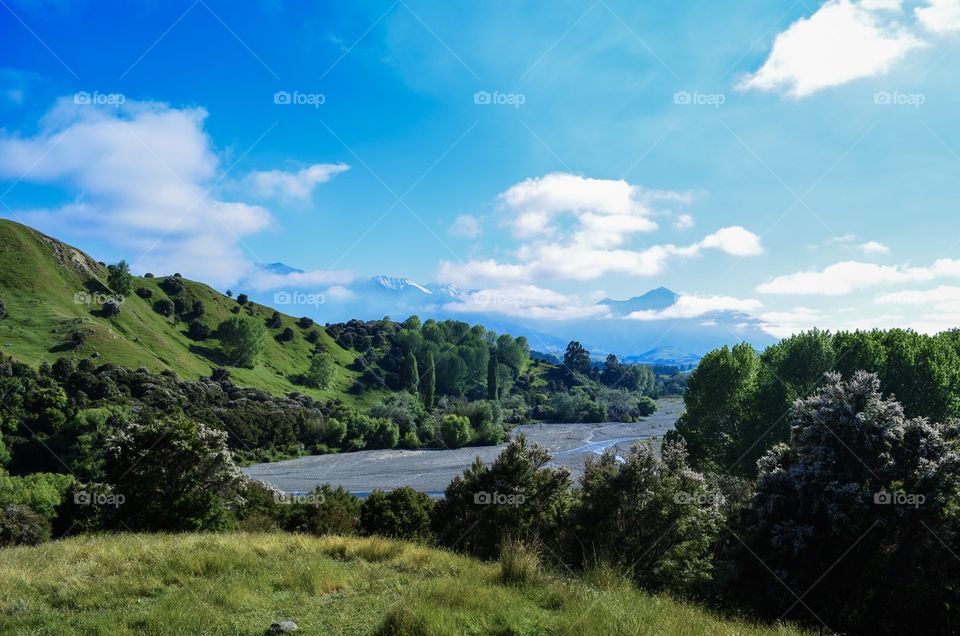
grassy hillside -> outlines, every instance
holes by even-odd
[[[454,634],[641,634],[718,635],[801,634],[789,628],[760,627],[744,622],[721,619],[691,605],[643,594],[623,584],[595,586],[545,576],[524,586],[499,583],[499,567],[433,549],[389,540],[269,534],[195,535],[86,536],[33,547],[2,550],[0,560],[0,633],[168,634],[263,634],[275,620],[294,620],[305,634],[449,635]]]
[[[153,289],[153,297],[146,300],[134,294],[125,299],[120,315],[110,318],[101,316],[101,303],[85,302],[107,293],[107,269],[79,250],[12,221],[0,220],[0,298],[6,305],[8,317],[0,322],[0,345],[3,352],[32,365],[62,356],[80,359],[98,353],[100,359],[133,368],[144,367],[156,372],[169,369],[190,380],[210,373],[211,369],[221,364],[216,338],[197,343],[186,336],[187,322],[160,315],[152,306],[157,300],[169,297],[160,288],[161,278],[135,278],[134,287]],[[356,355],[333,342],[320,325],[305,330],[298,327],[296,317],[282,315],[282,327],[271,329],[259,364],[253,369],[230,369],[236,384],[261,388],[280,395],[295,390],[320,398],[338,397],[352,403],[374,401],[379,397],[376,392],[367,392],[358,398],[346,393],[358,374],[346,368]],[[306,370],[313,346],[304,339],[312,329],[319,333],[321,343],[337,360],[337,375],[331,387],[321,391],[294,384],[291,378]],[[200,319],[213,329],[237,306],[236,301],[203,284],[181,278],[185,289],[179,294],[188,304],[202,300],[207,314]],[[288,326],[296,332],[293,340],[282,344],[274,338]],[[274,310],[256,305],[251,314],[266,322]],[[70,336],[80,329],[88,335],[83,345],[74,347]]]

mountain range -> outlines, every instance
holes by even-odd
[[[455,319],[481,324],[496,331],[526,336],[533,349],[554,354],[562,352],[570,340],[579,340],[599,360],[612,352],[626,361],[687,366],[695,363],[707,352],[722,345],[746,341],[762,349],[778,340],[766,331],[761,320],[743,312],[725,310],[712,312],[692,318],[661,318],[647,316],[642,321],[631,315],[637,312],[662,312],[676,305],[682,296],[663,286],[628,299],[605,298],[597,303],[608,308],[605,316],[562,320],[524,319],[494,311],[462,311],[451,307],[462,303],[477,291],[438,283],[420,283],[409,278],[379,275],[356,281],[349,287],[350,293],[342,298],[330,299],[321,306],[302,306],[287,311],[309,315],[322,322],[337,322],[352,318],[373,319],[388,315],[398,320],[414,314],[424,319]],[[280,262],[261,266],[271,273],[282,274],[302,271]]]

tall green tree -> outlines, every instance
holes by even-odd
[[[590,353],[577,341],[571,341],[568,345],[565,352],[563,360],[564,366],[572,371],[586,374],[590,372],[591,368]]]
[[[436,386],[436,374],[435,363],[433,353],[428,351],[426,357],[425,363],[426,367],[423,377],[420,382],[420,390],[424,408],[428,409],[432,409],[434,405]]]
[[[323,389],[327,388],[332,381],[335,373],[335,363],[332,355],[327,352],[322,350],[317,352],[312,356],[308,370],[305,374],[305,378],[308,384],[314,388]]]
[[[419,385],[419,372],[416,358],[411,351],[406,357],[401,368],[400,375],[400,385],[402,389],[413,394],[417,393]]]
[[[263,347],[266,330],[260,320],[239,316],[234,316],[223,321],[218,327],[217,336],[220,341],[223,354],[232,365],[242,367],[253,367]]]
[[[118,264],[108,266],[108,285],[113,292],[120,295],[127,296],[131,294],[133,289],[133,280],[128,263],[122,259]]]
[[[498,381],[499,373],[499,358],[495,351],[491,355],[488,362],[487,377],[487,399],[495,401],[499,399],[499,385]]]

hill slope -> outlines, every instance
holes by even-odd
[[[446,635],[451,634],[725,634],[741,636],[802,633],[786,628],[765,628],[738,621],[723,620],[693,606],[660,597],[651,597],[622,584],[599,587],[547,577],[520,586],[498,583],[498,566],[411,544],[385,540],[276,534],[126,535],[86,536],[32,547],[0,550],[0,631],[7,633],[171,634],[263,634],[277,620],[293,620],[304,634]]]
[[[124,300],[120,315],[108,318],[101,314],[102,300],[109,295],[106,268],[79,250],[17,223],[0,219],[0,299],[5,303],[8,316],[0,322],[0,351],[32,365],[62,357],[83,358],[91,355],[131,368],[145,367],[156,373],[167,369],[192,379],[208,374],[223,363],[218,353],[219,345],[215,338],[197,342],[187,336],[188,321],[162,315],[153,308],[158,299],[179,299],[189,308],[196,300],[203,303],[205,314],[198,319],[213,329],[237,309],[237,302],[206,285],[180,278],[184,290],[172,296],[161,289],[162,278],[134,278],[134,288],[151,289],[152,295],[148,300],[132,294]],[[376,392],[369,392],[357,399],[346,391],[359,375],[345,367],[358,355],[335,344],[321,327],[299,328],[296,318],[281,314],[281,326],[271,329],[259,364],[253,369],[230,369],[237,385],[258,387],[280,395],[295,390],[319,399],[335,397],[350,401],[376,399]],[[310,331],[316,331],[319,344],[332,354],[337,363],[336,376],[331,387],[320,392],[294,383],[293,378],[307,369],[314,345],[305,340]],[[259,305],[242,309],[265,322],[274,310]],[[281,343],[275,337],[288,327],[294,330],[294,339]],[[76,331],[86,334],[82,345],[76,346],[71,338]]]

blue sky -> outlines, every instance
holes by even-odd
[[[173,272],[270,296],[277,288],[316,291],[330,299],[349,298],[354,279],[382,273],[482,290],[470,307],[545,319],[600,315],[593,303],[602,296],[629,297],[663,284],[684,294],[682,314],[694,317],[715,309],[741,309],[763,318],[777,335],[809,327],[845,328],[900,325],[933,331],[954,326],[960,316],[960,228],[958,214],[960,131],[954,120],[960,101],[960,0],[788,2],[425,2],[420,0],[345,2],[123,2],[1,0],[0,19],[0,215],[34,225],[111,262],[125,257],[139,271]],[[307,272],[288,277],[266,276],[255,264],[280,260]],[[492,297],[512,300],[485,308]]]

